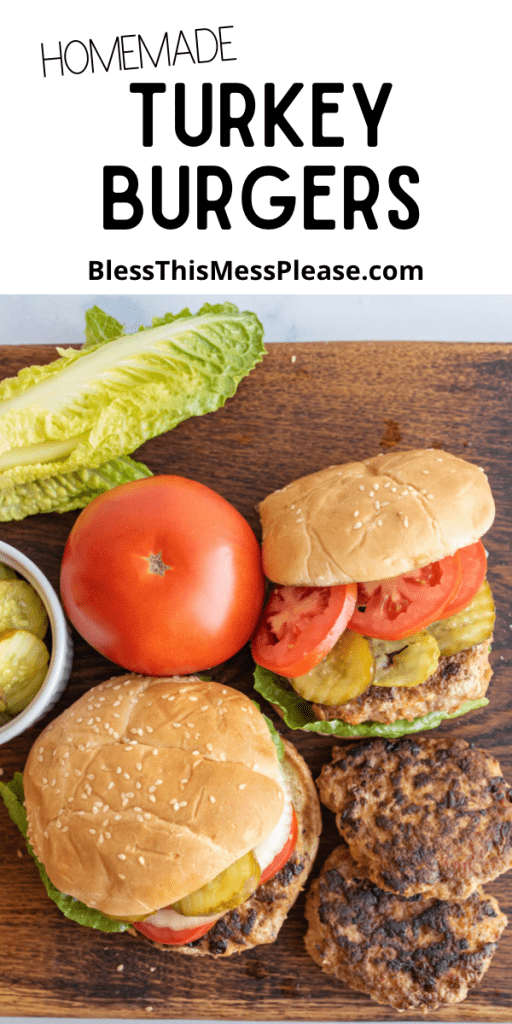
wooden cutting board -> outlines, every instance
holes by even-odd
[[[512,461],[511,456],[512,348],[504,344],[381,343],[269,344],[267,357],[241,384],[235,397],[216,413],[183,423],[172,432],[146,443],[137,454],[155,473],[174,472],[202,481],[231,501],[258,532],[256,502],[287,481],[330,464],[361,458],[395,447],[442,447],[486,467],[496,500],[497,520],[486,540],[498,617],[492,655],[494,672],[488,708],[440,727],[485,747],[500,759],[505,777],[512,783],[512,581],[511,528]],[[0,807],[0,979],[0,1015],[106,1017],[330,1020],[396,1020],[396,1012],[374,1003],[323,974],[304,952],[303,897],[293,909],[276,943],[223,961],[182,957],[126,935],[107,936],[67,921],[47,898],[35,868],[7,814]],[[462,1004],[428,1016],[430,1020],[512,1022],[512,871],[487,887],[511,919],[487,976]],[[57,588],[63,546],[77,513],[34,516],[18,523],[0,524],[0,537],[33,558]],[[103,659],[75,635],[76,651],[71,681],[54,714],[73,702],[85,689],[122,670]],[[0,348],[0,377],[15,374],[24,364],[48,362],[56,355],[51,347]],[[21,768],[43,722],[0,750],[4,780]],[[293,739],[316,775],[330,756],[331,742],[325,738],[294,732]],[[251,694],[251,662],[245,651],[216,675]],[[326,811],[317,870],[338,840],[331,813]],[[401,1020],[417,1019],[417,1013],[403,1013]]]

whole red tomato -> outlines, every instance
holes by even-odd
[[[178,476],[162,475],[123,484],[93,500],[81,513],[71,531],[64,552],[61,571],[61,593],[66,613],[80,634],[94,649],[128,670],[148,675],[164,675],[190,673],[215,666],[235,654],[247,642],[257,623],[263,602],[264,585],[259,546],[247,522],[230,503],[203,484]]]

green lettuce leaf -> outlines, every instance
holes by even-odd
[[[77,900],[60,892],[50,881],[43,866],[36,856],[27,838],[27,818],[24,806],[23,778],[21,773],[16,773],[10,783],[0,782],[0,792],[10,816],[25,839],[28,852],[33,858],[38,868],[40,876],[49,897],[53,900],[64,915],[79,924],[106,932],[122,932],[127,930],[130,926],[129,922],[113,921],[100,912],[89,907]]]
[[[85,341],[81,349],[90,349],[125,334],[123,326],[114,318],[102,311],[97,305],[86,311],[85,318],[86,322],[85,335]]]
[[[29,515],[47,512],[64,512],[84,507],[97,496],[117,485],[153,475],[143,463],[134,460],[128,456],[122,456],[94,469],[78,469],[72,472],[44,478],[27,484],[21,484],[0,489],[0,522],[22,519]]]
[[[288,687],[285,679],[257,665],[254,675],[254,686],[258,693],[281,710],[285,723],[292,729],[298,729],[341,738],[381,737],[388,738],[397,738],[404,735],[430,730],[438,727],[442,721],[454,718],[488,704],[488,699],[467,700],[455,713],[433,712],[410,721],[404,719],[391,723],[370,722],[354,725],[339,720],[323,721],[316,720],[310,704]]]
[[[230,303],[206,305],[195,316],[187,309],[158,319],[157,325],[129,335],[117,333],[121,325],[96,307],[88,313],[85,346],[81,349],[58,349],[60,358],[46,366],[27,367],[0,384],[0,490],[86,469],[95,469],[135,450],[147,439],[171,429],[186,418],[216,410],[234,394],[241,379],[263,358],[263,329],[254,313],[240,311]]]

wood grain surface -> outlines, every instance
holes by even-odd
[[[488,707],[440,728],[477,742],[500,758],[505,777],[512,783],[512,569],[510,512],[512,481],[510,410],[512,401],[512,348],[502,344],[382,343],[270,344],[264,361],[242,382],[235,397],[216,413],[183,423],[172,432],[146,443],[137,454],[153,471],[179,473],[204,482],[233,503],[258,533],[257,501],[292,479],[330,464],[365,457],[393,447],[441,446],[486,468],[496,500],[497,519],[485,542],[489,553],[489,576],[497,604],[497,622],[492,657],[494,671]],[[0,1015],[53,1017],[281,1019],[339,1021],[396,1020],[396,1011],[378,1005],[323,974],[304,952],[303,896],[287,919],[277,942],[223,961],[182,957],[126,935],[107,936],[67,921],[47,898],[33,864],[6,813],[0,807],[0,868]],[[484,981],[461,1004],[428,1016],[430,1020],[512,1022],[512,872],[488,886],[511,921]],[[34,516],[19,523],[0,524],[0,537],[33,558],[57,588],[63,546],[77,513]],[[70,684],[52,716],[73,702],[86,688],[123,671],[101,657],[75,635],[75,662]],[[24,364],[48,362],[56,356],[52,347],[0,348],[0,377],[15,374]],[[0,750],[0,763],[5,780],[21,767],[44,721]],[[316,775],[330,757],[331,741],[311,734],[293,733],[293,739]],[[216,677],[251,693],[251,663],[246,650],[216,672]],[[324,829],[316,870],[338,840],[331,813],[324,810]],[[413,1012],[401,1015],[404,1021],[419,1016]]]

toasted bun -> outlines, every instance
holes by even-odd
[[[162,950],[182,952],[187,955],[223,957],[242,952],[258,945],[274,942],[289,911],[304,887],[313,866],[318,847],[322,824],[320,804],[316,787],[306,762],[290,742],[284,740],[285,753],[281,764],[296,813],[298,825],[298,835],[296,848],[289,861],[289,869],[285,869],[268,882],[264,884],[241,906],[223,916],[208,933],[194,943],[182,946],[158,946]]]
[[[56,888],[107,914],[121,919],[145,915],[179,899],[206,883],[265,838],[280,819],[284,800],[277,755],[266,722],[248,697],[226,686],[193,678],[156,678],[129,675],[114,678],[90,690],[45,729],[30,751],[23,778],[30,842]]]
[[[438,560],[478,540],[490,527],[494,518],[494,503],[487,478],[479,467],[443,451],[432,449],[395,452],[326,469],[299,479],[267,497],[259,506],[263,535],[263,562],[266,575],[277,584],[321,586],[376,580],[395,576]]]

